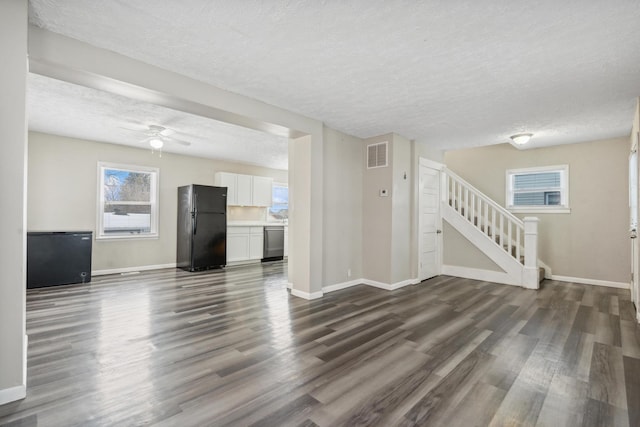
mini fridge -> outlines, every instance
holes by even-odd
[[[27,232],[27,288],[35,288],[58,285],[82,283],[87,283],[91,281],[92,231],[67,231],[63,232]]]

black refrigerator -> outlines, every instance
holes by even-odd
[[[177,258],[177,267],[190,271],[203,270],[213,268],[220,268],[226,264],[226,230],[227,188],[192,184],[178,188]]]

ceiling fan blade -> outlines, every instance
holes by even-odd
[[[191,144],[191,142],[186,141],[178,139],[172,138],[164,138],[169,142],[176,143],[185,146],[190,146]]]
[[[127,127],[119,126],[117,127],[120,129],[122,129],[130,132],[134,132],[139,133],[144,131],[144,129],[136,129]]]

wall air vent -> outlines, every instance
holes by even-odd
[[[367,168],[369,169],[373,168],[386,167],[388,166],[387,157],[388,159],[387,152],[388,142],[384,142],[380,143],[372,144],[367,146]]]

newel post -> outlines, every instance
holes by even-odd
[[[526,217],[523,219],[524,225],[524,267],[522,280],[522,284],[525,288],[534,289],[539,289],[538,266],[538,227],[539,219],[536,217]]]

